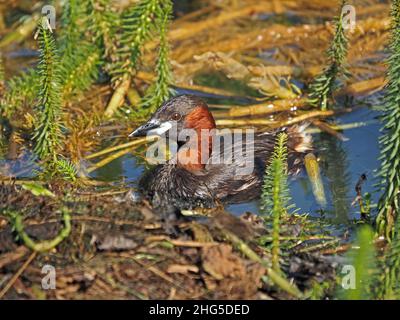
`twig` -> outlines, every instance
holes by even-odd
[[[355,96],[359,95],[368,94],[372,94],[380,90],[385,86],[387,82],[384,77],[379,77],[371,79],[370,79],[354,83],[341,90],[340,94],[347,94]]]
[[[89,155],[84,158],[87,160],[92,159],[121,149],[123,149],[135,146],[152,140],[149,140],[150,137],[144,137],[146,138],[137,139],[134,141],[133,141],[116,146],[105,149],[95,153]]]
[[[338,124],[332,125],[330,125],[330,129],[331,128],[334,130],[345,130],[354,129],[370,125],[371,124],[378,122],[374,120],[370,120],[372,121],[361,122],[357,122],[345,124],[336,125]],[[306,133],[313,134],[321,132],[321,129],[317,128],[307,128],[306,131]]]
[[[164,280],[175,286],[179,287],[180,289],[184,289],[184,287],[182,285],[172,278],[159,269],[154,266],[148,266],[144,263],[142,262],[138,259],[134,257],[131,257],[136,263],[153,273]]]
[[[34,259],[36,257],[37,253],[37,251],[33,251],[29,257],[26,261],[21,267],[10,280],[0,293],[0,298],[1,300],[4,296],[14,284],[20,276]]]
[[[177,239],[175,240],[170,238],[166,236],[153,236],[146,238],[145,242],[153,242],[166,241],[174,245],[174,246],[193,247],[206,247],[218,245],[218,243],[214,242],[203,242],[195,241],[181,240]]]
[[[312,123],[323,131],[333,136],[342,141],[348,141],[349,139],[342,134],[338,132],[328,124],[319,120],[313,120]]]
[[[333,239],[335,240],[330,240],[325,242],[319,243],[315,245],[310,246],[297,250],[298,253],[303,253],[317,250],[322,249],[331,245],[332,245],[336,244],[339,240],[337,239]]]
[[[294,118],[283,121],[281,125],[283,126],[287,126],[291,125],[308,120],[312,118],[323,117],[329,117],[343,112],[344,113],[348,113],[353,111],[353,108],[348,108],[346,109],[342,109],[338,111],[330,110],[323,111],[321,110],[314,111],[308,112]]]
[[[233,106],[229,111],[229,116],[232,117],[255,116],[261,115],[265,115],[284,111],[288,111],[295,107],[298,108],[304,106],[307,100],[303,98],[299,98],[297,99],[283,99],[259,104],[242,106]]]
[[[256,126],[258,125],[271,126],[277,123],[278,122],[266,119],[217,119],[216,121],[216,125],[219,126],[249,126],[251,125]]]
[[[95,164],[91,167],[87,169],[87,172],[90,173],[102,167],[115,160],[132,151],[135,148],[129,148],[122,150],[102,160]]]
[[[321,117],[321,118],[325,117],[329,117],[343,112],[347,113],[353,111],[352,107],[347,109],[342,109],[339,111],[328,110],[324,111],[319,110],[307,112],[298,116],[297,117],[280,122],[275,121],[266,119],[222,119],[216,120],[216,125],[226,126],[230,126],[234,125],[238,126],[255,125],[278,126],[279,127],[288,126],[314,118]]]

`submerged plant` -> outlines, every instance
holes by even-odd
[[[322,73],[316,76],[309,88],[309,102],[312,106],[321,108],[321,110],[326,110],[328,107],[328,101],[331,97],[333,92],[337,87],[335,83],[338,76],[342,74],[347,75],[348,73],[345,66],[348,47],[348,40],[343,25],[343,14],[342,9],[346,2],[342,1],[339,15],[335,19],[335,34],[330,46],[326,53],[328,58],[329,64],[322,72]]]
[[[140,108],[139,112],[146,113],[152,112],[171,96],[174,92],[169,88],[172,81],[172,75],[170,65],[168,60],[169,56],[169,46],[167,36],[168,27],[172,12],[172,4],[167,0],[164,5],[164,9],[157,18],[157,24],[159,27],[160,39],[156,72],[157,76],[155,81],[147,91]]]
[[[88,0],[80,1],[72,0],[65,3],[62,19],[62,30],[59,43],[61,58],[60,64],[61,68],[62,90],[63,99],[66,103],[75,94],[82,92],[90,87],[91,84],[98,78],[100,59],[100,48],[88,38],[87,33],[81,31],[81,29],[88,29],[91,21],[87,17],[91,17],[89,10],[93,8],[88,5]]]
[[[392,16],[391,39],[389,46],[390,56],[388,59],[388,68],[387,75],[388,83],[386,87],[383,103],[384,107],[382,121],[384,125],[383,129],[383,134],[380,139],[381,153],[381,165],[379,173],[379,188],[383,192],[378,204],[377,230],[380,235],[384,235],[389,239],[393,236],[394,230],[394,222],[400,211],[400,0],[394,0],[392,3],[391,18]]]
[[[38,67],[38,73],[40,81],[40,90],[38,96],[38,104],[36,108],[36,118],[33,139],[35,144],[34,148],[34,152],[42,159],[50,157],[55,161],[57,157],[57,152],[60,146],[61,136],[61,106],[60,89],[61,85],[58,53],[56,47],[54,38],[49,24],[46,18],[43,18],[39,24],[39,28],[37,33],[40,50],[40,55]]]
[[[113,40],[116,38],[118,30],[120,26],[120,16],[113,9],[110,0],[88,0],[87,11],[88,17],[86,19],[91,38],[91,42],[95,44],[102,51],[101,55],[103,60],[104,60],[109,64],[105,67],[109,73],[111,68],[110,64],[117,59],[117,47]]]
[[[138,63],[142,53],[144,45],[157,30],[160,34],[160,48],[157,66],[157,82],[154,93],[162,95],[161,99],[166,98],[168,93],[165,88],[169,86],[170,76],[169,66],[167,57],[168,53],[168,47],[165,34],[172,8],[172,4],[170,0],[163,1],[157,0],[143,0],[126,11],[122,18],[121,24],[123,31],[120,42],[122,46],[118,51],[118,61],[114,64],[113,71],[113,79],[116,85],[116,89],[107,107],[105,115],[110,117],[122,103],[131,84],[132,78],[138,68]]]
[[[0,114],[5,117],[8,118],[14,113],[18,110],[26,106],[29,106],[33,104],[35,99],[35,95],[38,89],[37,85],[38,75],[33,69],[16,76],[7,81],[7,89],[0,100]]]
[[[280,269],[279,265],[280,243],[279,245],[280,223],[281,219],[288,211],[291,208],[289,190],[287,182],[288,175],[287,162],[287,146],[286,146],[288,137],[286,133],[283,132],[278,135],[272,158],[271,159],[266,170],[262,189],[261,206],[261,212],[266,220],[272,217],[272,223],[273,227],[272,234],[272,263],[274,271],[279,271]]]
[[[63,158],[59,158],[56,162],[55,164],[56,168],[55,168],[56,173],[61,175],[64,179],[71,182],[75,182],[77,178],[77,170],[74,164],[68,159]]]

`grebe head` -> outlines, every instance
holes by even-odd
[[[129,137],[134,137],[150,135],[162,135],[175,125],[177,126],[177,131],[178,135],[183,129],[193,129],[197,130],[206,129],[210,130],[215,128],[215,122],[213,117],[208,108],[207,104],[201,99],[192,95],[181,95],[172,98],[163,104],[152,116],[149,121],[144,124],[131,133]]]

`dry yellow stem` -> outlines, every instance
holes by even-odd
[[[265,2],[266,3],[253,4],[237,10],[229,11],[224,11],[220,14],[216,16],[213,16],[206,20],[193,22],[193,23],[180,24],[179,28],[171,30],[168,35],[169,41],[179,41],[195,36],[199,33],[205,30],[213,29],[221,26],[230,21],[243,17],[263,12],[274,12],[274,7],[273,3]],[[149,44],[149,48],[154,48],[156,45],[156,43]]]
[[[267,103],[245,106],[236,106],[232,107],[229,111],[229,116],[233,117],[254,116],[261,115],[265,115],[278,112],[287,111],[295,107],[298,108],[305,105],[307,99],[301,98],[297,99],[287,99],[277,100]]]
[[[133,150],[133,148],[126,148],[128,149],[124,149],[102,160],[95,164],[91,167],[87,169],[87,172],[90,173],[96,170],[121,157],[126,154],[127,154]]]
[[[276,121],[269,120],[265,119],[218,119],[217,121],[216,119],[216,124],[220,126],[258,126],[256,125],[263,126],[268,126],[272,125],[276,123]]]
[[[334,115],[336,112],[332,110],[320,111],[322,110],[316,110],[318,111],[314,111],[308,112],[296,117],[282,122],[280,126],[287,126],[291,125],[308,120],[312,118],[321,117],[328,117]]]
[[[131,81],[131,76],[126,74],[123,78],[121,82],[116,89],[113,94],[104,114],[105,117],[108,118],[112,117],[116,110],[123,105],[125,97],[130,87]]]
[[[383,77],[379,77],[371,79],[354,83],[346,87],[342,92],[347,94],[356,95],[360,95],[374,92],[380,90],[385,86],[386,82],[385,78]]]
[[[148,138],[140,138],[142,139],[137,139],[133,141],[119,145],[105,149],[95,153],[89,155],[84,158],[87,159],[87,160],[95,158],[112,152],[131,147],[141,144],[149,140],[146,139]]]
[[[31,263],[35,258],[37,256],[37,252],[33,251],[31,254],[24,264],[22,265],[10,280],[5,287],[1,290],[0,294],[0,298],[1,300],[4,296],[11,288],[25,270]]]

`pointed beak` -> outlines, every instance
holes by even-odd
[[[139,137],[146,136],[149,132],[150,131],[156,129],[160,127],[160,123],[157,121],[151,120],[139,127],[128,136],[131,137]]]
[[[166,122],[160,123],[159,121],[155,120],[151,120],[146,123],[138,128],[129,135],[129,137],[141,137],[149,135],[161,135],[170,129],[172,126],[170,122]]]

